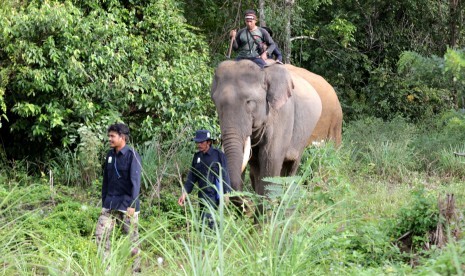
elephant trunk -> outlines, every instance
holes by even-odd
[[[242,191],[242,178],[241,176],[242,172],[242,168],[244,157],[244,149],[245,139],[233,131],[222,131],[222,135],[223,145],[224,151],[227,158],[229,175],[230,175],[231,183],[232,188],[237,191]]]

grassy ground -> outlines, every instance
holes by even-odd
[[[140,228],[143,265],[142,275],[416,275],[463,275],[465,268],[465,244],[461,232],[464,227],[464,179],[465,158],[455,157],[451,152],[463,150],[464,132],[446,123],[440,128],[426,131],[420,126],[413,126],[401,120],[386,123],[375,119],[368,119],[345,126],[343,147],[336,149],[330,145],[306,150],[298,177],[270,179],[269,199],[265,203],[266,213],[256,225],[253,218],[239,216],[232,204],[222,206],[215,216],[218,228],[213,231],[203,228],[198,216],[196,196],[191,196],[189,205],[182,209],[176,203],[192,150],[179,144],[172,144],[168,149],[155,141],[139,148],[143,158],[145,171]],[[67,174],[57,165],[49,172],[31,176],[25,163],[18,163],[14,169],[0,170],[0,274],[7,275],[126,275],[131,273],[130,243],[118,230],[112,236],[112,256],[106,263],[102,263],[93,236],[100,205],[100,179],[84,183],[78,181],[86,178]],[[441,215],[437,200],[443,200],[447,194],[453,194],[455,199],[455,212],[449,223]],[[438,227],[442,229],[448,244],[440,246],[432,238]],[[59,162],[78,175],[78,162]],[[176,154],[162,154],[170,151]]]

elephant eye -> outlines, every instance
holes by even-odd
[[[255,101],[249,100],[246,101],[247,110],[250,112],[254,110],[256,105]]]

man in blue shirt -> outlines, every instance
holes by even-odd
[[[108,136],[111,149],[107,154],[104,167],[102,189],[102,210],[97,223],[96,232],[96,237],[100,249],[104,241],[104,248],[103,256],[105,260],[109,257],[111,244],[109,238],[110,234],[116,223],[121,224],[124,233],[129,234],[132,243],[131,256],[135,257],[133,265],[133,269],[136,273],[140,271],[140,262],[138,242],[139,237],[138,230],[138,217],[140,210],[140,204],[139,199],[141,175],[141,159],[138,153],[132,148],[126,145],[129,137],[129,128],[124,124],[118,123],[111,125],[108,129]]]
[[[207,130],[198,130],[193,140],[196,143],[198,151],[194,154],[187,180],[184,185],[184,190],[178,201],[179,206],[183,206],[187,195],[189,193],[193,190],[194,184],[197,183],[199,190],[198,195],[201,202],[201,214],[202,220],[207,220],[208,226],[213,229],[214,225],[212,216],[208,211],[206,204],[208,204],[216,209],[219,205],[221,185],[224,193],[228,193],[230,190],[230,179],[228,174],[226,157],[223,152],[216,148],[212,147],[212,140],[211,133]]]

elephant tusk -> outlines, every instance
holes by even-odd
[[[250,136],[248,136],[245,142],[244,151],[243,157],[244,156],[241,168],[241,173],[244,171],[247,165],[249,158],[250,160],[251,150],[251,141]]]

